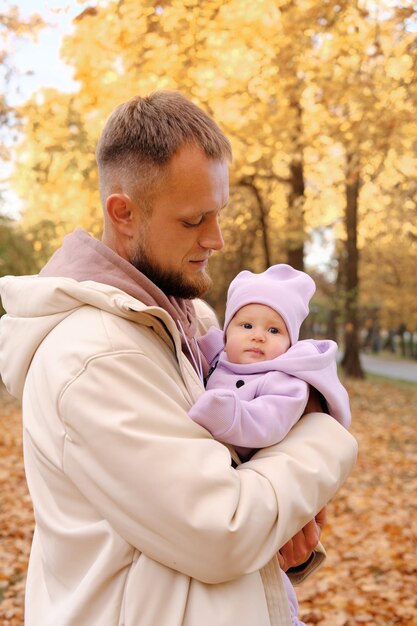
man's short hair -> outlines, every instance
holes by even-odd
[[[156,183],[171,159],[181,146],[188,144],[200,147],[207,157],[214,160],[231,160],[232,154],[230,142],[210,116],[200,108],[178,92],[166,91],[158,91],[146,97],[135,97],[117,107],[108,118],[97,145],[96,155],[100,176],[100,194],[104,205],[107,193],[112,193],[117,185],[128,187],[135,194],[139,193],[145,203],[149,201]]]

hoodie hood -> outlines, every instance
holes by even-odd
[[[39,345],[54,327],[79,307],[89,305],[154,328],[172,348],[173,339],[178,342],[177,349],[189,356],[186,344],[187,337],[193,337],[196,330],[195,314],[192,301],[168,298],[150,281],[130,264],[100,242],[78,228],[74,233],[66,237],[62,246],[54,255],[38,276],[13,277],[9,276],[0,279],[0,294],[3,306],[7,313],[0,320],[0,374],[9,392],[16,397],[21,397],[28,368]],[[177,324],[179,319],[185,336],[180,338]]]
[[[57,250],[39,274],[40,277],[64,277],[71,278],[79,282],[92,281],[115,287],[132,296],[147,306],[159,306],[168,312],[175,321],[179,320],[188,340],[195,336],[196,329],[195,312],[192,300],[168,297],[151,281],[131,264],[100,241],[92,237],[79,227],[72,233],[65,237],[61,248]]]
[[[7,276],[0,279],[0,294],[3,306],[8,313],[0,319],[0,375],[9,393],[17,398],[21,399],[28,368],[37,349],[46,336],[63,320],[77,309],[85,305],[89,305],[152,328],[161,336],[171,348],[175,342],[177,351],[181,352],[181,344],[174,320],[160,307],[149,307],[118,289],[92,281],[85,281],[81,283],[69,278],[42,278],[38,276],[25,276],[19,277]]]

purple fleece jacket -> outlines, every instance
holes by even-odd
[[[216,439],[235,446],[244,457],[254,449],[270,446],[282,440],[303,413],[308,399],[309,385],[315,387],[323,396],[327,404],[329,413],[345,427],[349,427],[351,420],[348,394],[338,378],[336,362],[337,344],[330,340],[305,340],[296,342],[286,353],[272,360],[247,364],[237,364],[229,362],[223,348],[223,331],[213,327],[199,341],[199,347],[214,369],[208,380],[206,389],[188,413],[191,418],[211,432]]]

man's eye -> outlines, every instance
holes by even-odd
[[[274,327],[271,327],[269,330],[270,333],[273,334],[279,334],[279,329]]]
[[[199,226],[203,221],[203,215],[198,221],[194,222],[187,221],[183,221],[183,225],[187,228],[191,228]]]
[[[252,324],[248,323],[245,323],[241,325],[244,327],[242,328],[247,329],[252,329]]]

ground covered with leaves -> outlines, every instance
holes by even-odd
[[[384,382],[352,381],[347,384],[350,393],[354,420],[351,430],[359,441],[360,451],[358,463],[347,483],[329,507],[329,517],[323,538],[328,554],[327,562],[315,576],[298,588],[301,616],[308,625],[329,626],[389,626],[394,625],[413,626],[417,625],[417,563],[416,554],[417,530],[417,387]],[[5,626],[22,626],[24,582],[33,527],[33,518],[22,465],[20,407],[0,388],[0,625]]]

